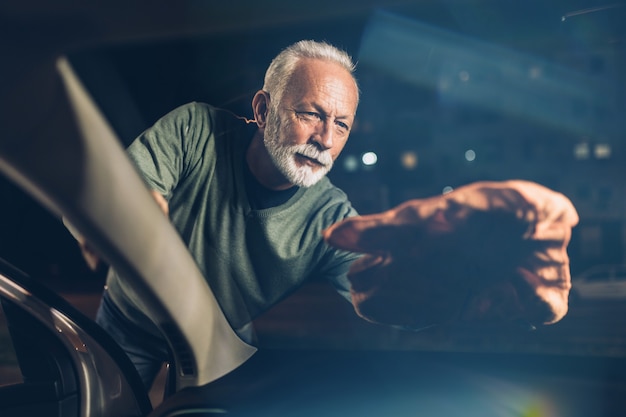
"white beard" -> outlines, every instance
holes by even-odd
[[[270,108],[267,116],[267,120],[264,135],[264,144],[274,164],[290,183],[300,187],[311,187],[322,179],[330,170],[333,164],[333,160],[328,151],[320,151],[315,145],[311,144],[287,145],[282,142],[280,136],[280,121],[275,110]],[[298,166],[296,163],[296,153],[314,159],[322,164],[314,170],[313,167],[306,165]]]

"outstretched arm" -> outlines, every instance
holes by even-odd
[[[478,182],[461,187],[451,193],[426,199],[411,200],[383,213],[351,218],[335,224],[324,232],[325,241],[338,248],[367,254],[352,264],[349,274],[352,300],[358,314],[369,320],[382,323],[417,328],[452,321],[479,321],[525,320],[536,325],[553,323],[561,319],[568,311],[568,296],[571,285],[567,249],[572,229],[579,220],[573,204],[563,195],[533,182],[515,180],[500,182]]]

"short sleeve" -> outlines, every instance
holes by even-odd
[[[198,140],[195,126],[199,123],[197,114],[199,103],[189,103],[173,110],[158,120],[153,126],[149,128],[133,141],[127,149],[127,153],[149,188],[158,191],[167,198],[171,197],[172,192],[180,180],[187,166],[194,163],[188,158],[193,158],[198,153],[189,151]]]

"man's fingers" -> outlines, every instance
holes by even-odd
[[[97,270],[99,266],[101,261],[99,256],[97,253],[84,239],[80,238],[78,242],[82,255],[89,268],[93,271]]]
[[[167,215],[169,215],[169,206],[167,201],[160,192],[159,192],[155,190],[151,190],[151,192],[152,196],[159,206],[163,212]]]

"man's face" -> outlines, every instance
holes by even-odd
[[[313,185],[326,175],[345,145],[354,120],[357,103],[357,87],[350,73],[337,64],[318,60],[307,59],[301,61],[291,78],[280,103],[270,102],[264,135],[264,143],[274,163],[289,182],[297,186],[308,187]]]

